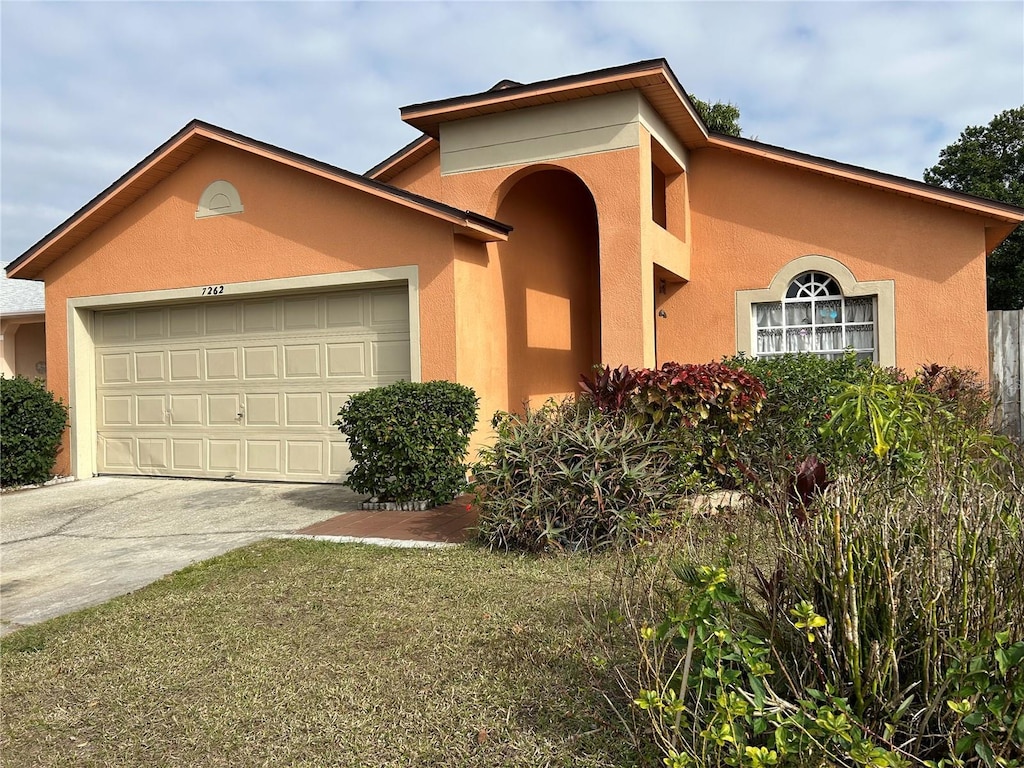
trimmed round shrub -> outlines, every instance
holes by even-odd
[[[0,484],[5,487],[39,484],[50,480],[69,413],[62,401],[57,400],[41,381],[32,381],[20,376],[12,378],[0,377],[0,442],[2,446],[0,453]]]
[[[353,395],[340,410],[335,424],[347,437],[355,466],[344,483],[357,492],[370,494],[382,501],[403,502],[426,500],[435,506],[450,501],[467,488],[465,459],[470,437],[476,425],[478,398],[470,387],[446,381],[434,381],[423,383],[400,382]]]

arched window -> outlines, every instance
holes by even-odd
[[[838,282],[829,274],[817,271],[806,271],[796,276],[789,284],[781,301],[751,304],[753,329],[755,336],[754,354],[758,357],[768,357],[790,352],[809,352],[832,359],[852,349],[859,358],[877,361],[876,301],[874,296],[845,297]]]

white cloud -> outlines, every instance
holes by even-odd
[[[2,112],[0,116],[3,216],[2,261],[10,261],[194,117],[357,171],[365,170],[417,135],[399,120],[399,106],[479,91],[506,77],[527,82],[655,57],[666,57],[686,89],[706,99],[731,101],[741,106],[743,128],[763,141],[917,179],[967,124],[986,124],[996,112],[1024,103],[1024,5],[1004,2],[783,2],[571,3],[125,2],[111,3],[2,3]]]

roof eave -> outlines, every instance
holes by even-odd
[[[426,134],[421,135],[364,173],[365,177],[386,183],[396,176],[403,170],[411,165],[423,155],[428,154],[438,142],[432,137]]]
[[[561,101],[592,97],[601,93],[632,89],[641,91],[651,101],[656,92],[667,99],[668,104],[652,104],[660,113],[668,106],[681,108],[678,118],[662,114],[687,146],[702,146],[707,142],[708,131],[695,107],[664,58],[656,59],[561,78],[401,107],[402,120],[435,138],[439,137],[441,123],[454,120]]]
[[[869,186],[984,216],[994,220],[1012,225],[1009,231],[1024,222],[1024,208],[931,185],[924,182],[906,178],[762,143],[754,140],[713,133],[709,137],[708,143],[711,148],[717,148],[740,153]]]

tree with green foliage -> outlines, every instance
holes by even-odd
[[[1024,106],[1000,112],[987,126],[968,126],[957,140],[942,150],[937,164],[923,173],[925,182],[962,192],[1024,207]],[[1019,226],[1002,244],[988,255],[987,266],[988,310],[1024,309],[1024,226]]]
[[[737,137],[741,137],[741,129],[739,124],[740,110],[736,105],[726,102],[718,102],[710,103],[700,99],[695,96],[691,96],[692,102],[709,130]]]

